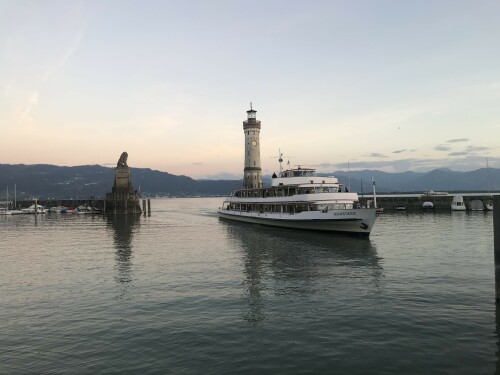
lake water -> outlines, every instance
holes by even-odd
[[[214,212],[223,199],[153,199],[151,217],[57,215],[0,217],[0,374],[147,374],[152,373],[197,374],[495,374],[498,358],[497,312],[495,308],[492,213],[397,213],[380,216],[368,240],[340,236],[270,228],[220,221]]]

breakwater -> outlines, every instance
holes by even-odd
[[[461,195],[468,210],[470,209],[470,202],[480,200],[484,204],[492,200],[493,195],[499,195],[499,193],[464,193],[450,194],[452,193],[443,195],[435,194],[379,194],[376,195],[377,205],[378,208],[382,208],[386,211],[406,210],[411,211],[423,210],[423,206],[424,202],[431,202],[435,211],[451,211],[451,204],[454,197],[455,196]],[[362,205],[373,205],[374,198],[373,195],[360,195],[360,201]]]
[[[423,202],[432,202],[435,211],[451,211],[451,203],[455,195],[462,195],[465,204],[468,210],[473,200],[479,200],[484,204],[492,200],[493,196],[500,194],[496,192],[494,193],[462,193],[442,195],[412,194],[381,194],[376,196],[377,202],[377,206],[384,209],[384,211],[401,210],[415,211],[423,209]],[[75,208],[81,205],[98,209],[104,210],[106,200],[101,198],[91,198],[87,199],[39,199],[37,203],[47,208],[62,206],[70,208]],[[368,205],[373,206],[374,195],[361,195],[360,193],[359,198],[362,205]],[[25,200],[17,201],[16,206],[17,209],[26,208],[33,204],[33,200]]]

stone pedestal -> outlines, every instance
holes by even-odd
[[[141,214],[142,212],[140,205],[140,194],[132,188],[130,168],[126,162],[128,155],[125,151],[120,158],[120,159],[115,170],[115,176],[114,185],[111,193],[106,193],[106,205],[105,207],[106,213],[113,214]]]

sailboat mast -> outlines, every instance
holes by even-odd
[[[351,191],[350,180],[350,162],[348,159],[348,190]]]

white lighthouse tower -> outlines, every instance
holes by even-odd
[[[245,137],[245,153],[244,176],[243,188],[258,188],[262,187],[262,174],[260,156],[260,136],[261,122],[256,119],[256,111],[252,109],[252,105],[250,102],[250,110],[247,111],[247,120],[243,122],[243,126]]]

